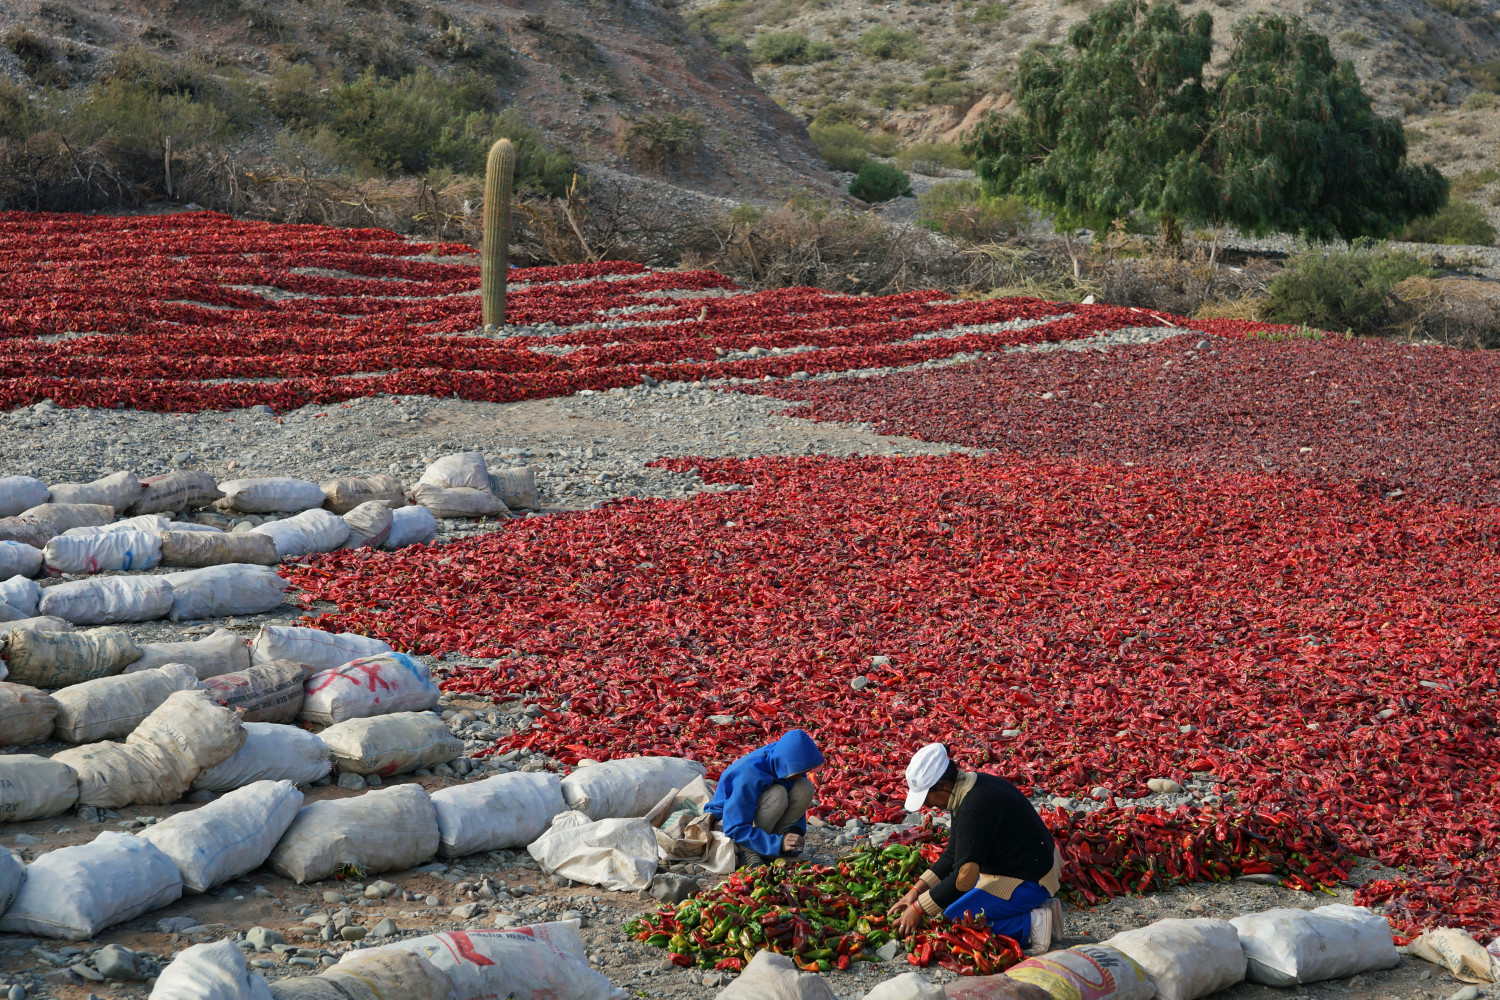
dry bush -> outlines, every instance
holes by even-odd
[[[1440,278],[1412,277],[1397,284],[1391,294],[1392,332],[1406,340],[1429,340],[1450,346],[1484,349],[1500,349],[1500,284],[1473,278]]]
[[[1102,300],[1115,305],[1145,307],[1185,315],[1201,314],[1203,310],[1263,295],[1275,266],[1263,261],[1252,261],[1241,267],[1227,267],[1214,247],[1187,243],[1176,248],[1162,247],[1138,238],[1112,233],[1089,262],[1090,277],[1100,286]]]

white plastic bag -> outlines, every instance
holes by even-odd
[[[24,628],[44,631],[61,632],[77,631],[73,624],[55,616],[36,616],[0,624],[0,639],[11,631]]]
[[[120,673],[126,665],[136,660],[141,654],[129,634],[119,628],[101,628],[80,632],[62,632],[16,626],[6,632],[4,650],[11,681],[46,689],[56,689]]]
[[[308,677],[305,687],[306,695],[300,714],[301,719],[324,725],[395,712],[421,712],[437,704],[441,692],[425,664],[406,654],[391,652],[355,659],[334,668],[319,671]]]
[[[272,994],[266,980],[256,973],[250,971],[243,953],[232,940],[194,945],[177,954],[173,960],[161,973],[151,992],[149,1000],[272,1000]]]
[[[143,514],[111,522],[107,524],[71,528],[62,534],[69,536],[86,536],[117,531],[146,531],[157,533],[169,530],[173,523],[168,516],[159,514]]]
[[[252,532],[189,531],[177,529],[161,532],[162,564],[167,566],[198,567],[215,566],[233,563],[242,563],[270,566],[280,561],[275,542],[269,535]]]
[[[250,529],[251,532],[265,534],[274,539],[279,559],[288,559],[314,553],[328,552],[338,548],[348,539],[349,525],[340,517],[320,508],[314,508],[285,519],[267,522]]]
[[[219,792],[240,788],[257,781],[289,781],[296,785],[308,785],[327,775],[332,767],[331,752],[319,736],[293,726],[282,724],[249,722],[244,724],[246,739],[241,748],[221,763],[203,769],[192,783],[193,788]]]
[[[0,754],[0,822],[8,823],[50,817],[72,808],[77,803],[79,791],[76,773],[66,762],[30,754]]]
[[[50,737],[58,708],[57,701],[41,689],[18,683],[0,681],[0,745],[22,746],[42,742]]]
[[[74,504],[46,503],[29,509],[19,516],[23,519],[33,519],[46,522],[59,534],[76,527],[106,525],[113,521],[116,513],[112,506],[96,504]]]
[[[141,481],[142,490],[140,496],[130,509],[130,514],[143,514],[167,512],[177,513],[186,509],[206,506],[222,496],[211,475],[204,472],[176,472],[147,478]]]
[[[182,882],[172,861],[146,840],[116,832],[103,832],[90,844],[63,848],[42,855],[28,867],[26,880],[9,910],[0,919],[0,931],[74,940],[92,939],[99,931],[175,901],[182,895]]]
[[[43,551],[23,542],[6,540],[0,542],[0,578],[11,578],[17,576],[29,578],[35,576],[40,572],[43,560]]]
[[[140,658],[126,666],[125,672],[150,669],[172,663],[183,663],[193,666],[201,679],[248,668],[251,664],[249,645],[243,638],[230,630],[221,628],[201,639],[194,641],[143,644],[139,646]]]
[[[70,743],[79,744],[126,737],[175,691],[199,689],[202,685],[193,668],[183,664],[170,664],[153,670],[100,678],[63,688],[54,694],[58,709],[55,724],[55,738]]]
[[[497,496],[511,509],[528,509],[535,510],[540,508],[540,498],[535,479],[535,469],[531,466],[523,466],[492,471],[489,475],[490,490]]]
[[[165,617],[171,610],[173,598],[171,584],[159,575],[101,577],[64,583],[44,589],[39,608],[43,615],[56,615],[76,624],[93,625],[150,621]]]
[[[373,547],[377,548],[384,544],[391,533],[393,525],[393,512],[389,506],[378,501],[369,501],[342,516],[350,528],[349,536],[344,544],[345,548]]]
[[[291,781],[258,781],[191,810],[167,818],[137,834],[165,853],[178,868],[186,893],[198,893],[261,866],[292,822],[303,804],[303,795]]]
[[[446,488],[420,482],[414,487],[411,497],[413,503],[428,508],[435,517],[452,518],[475,518],[487,516],[508,516],[509,511],[503,501],[485,489],[457,488]]]
[[[298,626],[265,625],[261,627],[252,644],[250,652],[251,663],[262,663],[285,658],[302,664],[312,673],[340,666],[356,659],[392,652],[391,647],[383,641],[354,633],[332,633],[314,628]]]
[[[907,972],[877,984],[860,999],[863,1000],[947,1000],[947,994],[941,985],[931,982],[915,972]]]
[[[452,984],[453,1000],[618,1000],[626,995],[588,965],[577,921],[560,921],[502,930],[456,931],[421,937],[378,948],[348,953],[335,968],[341,968],[347,963],[361,963],[370,956],[396,951],[415,952],[448,976]]]
[[[616,891],[629,891],[647,888],[658,869],[658,853],[654,830],[645,818],[607,819],[580,825],[560,826],[556,823],[528,846],[527,851],[549,875],[555,873],[574,880]]]
[[[18,475],[0,478],[0,517],[11,517],[19,514],[23,511],[47,502],[50,492],[48,486],[40,480],[30,476]]]
[[[1240,916],[1229,921],[1236,929],[1248,963],[1247,979],[1278,988],[1349,976],[1368,971],[1393,968],[1400,963],[1387,920],[1365,908],[1333,903],[1311,910],[1277,909]]]
[[[290,723],[295,719],[303,703],[306,671],[302,665],[288,660],[282,660],[253,666],[241,671],[217,675],[204,681],[203,686],[218,703],[239,711],[245,723]]]
[[[311,977],[288,977],[271,985],[274,1000],[448,1000],[453,990],[449,977],[420,955],[409,951],[364,949],[349,951],[340,963],[332,969]]]
[[[264,477],[231,480],[218,485],[224,496],[214,503],[220,509],[243,513],[299,512],[321,506],[325,498],[323,490],[318,484],[300,479],[281,477]]]
[[[566,810],[558,776],[545,772],[512,772],[473,782],[447,787],[431,794],[440,830],[439,854],[445,857],[460,857],[485,851],[525,846],[542,834],[555,816]]]
[[[90,574],[108,571],[134,571],[154,568],[161,562],[161,537],[159,533],[140,531],[112,531],[86,535],[60,535],[50,540],[43,551],[46,573],[51,576],[70,574]]]
[[[436,520],[431,511],[422,506],[407,506],[392,511],[392,530],[382,547],[392,551],[409,545],[432,542],[436,536],[437,527]]]
[[[1121,952],[1142,966],[1155,985],[1159,1000],[1197,1000],[1245,980],[1247,961],[1234,925],[1226,921],[1213,918],[1178,919],[1169,917],[1144,927],[1118,934],[1102,943]]]
[[[768,951],[761,951],[756,953],[737,978],[718,994],[715,1000],[836,1000],[836,996],[821,975],[799,971],[787,956]]]
[[[325,498],[323,506],[335,514],[344,515],[366,502],[378,501],[393,509],[401,507],[406,503],[402,483],[396,478],[386,475],[337,479],[321,484]]]
[[[117,472],[85,484],[55,484],[50,487],[50,500],[57,503],[110,505],[118,513],[126,510],[138,500],[142,489],[141,480],[130,471]]]
[[[489,475],[482,452],[462,452],[448,455],[438,459],[426,467],[418,482],[442,488],[467,488],[488,492],[490,488]]]
[[[36,616],[40,599],[40,589],[36,581],[22,575],[13,575],[0,583],[0,601],[28,616]]]
[[[270,612],[280,605],[287,581],[268,566],[245,564],[226,564],[165,574],[165,578],[172,587],[173,601],[170,617],[174,621]]]
[[[462,754],[462,742],[454,736],[437,716],[429,712],[404,712],[370,718],[352,719],[326,728],[319,734],[341,771],[360,774],[377,774],[387,777],[446,762]]]
[[[22,863],[8,850],[0,848],[0,915],[6,911],[18,893],[25,878],[25,869]]]
[[[335,874],[343,865],[357,865],[368,874],[413,867],[433,858],[439,838],[435,812],[427,793],[418,785],[406,784],[368,791],[350,798],[321,800],[304,806],[269,857],[269,865],[274,872],[301,883],[319,881]]]
[[[645,816],[662,798],[676,789],[685,788],[695,779],[706,775],[706,767],[694,761],[675,757],[638,757],[614,760],[581,768],[561,780],[562,791],[569,808],[584,813],[593,819]]]

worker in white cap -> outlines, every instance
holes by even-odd
[[[943,744],[931,743],[916,752],[906,770],[907,812],[915,812],[926,806],[948,810],[952,817],[947,849],[891,910],[902,933],[911,934],[925,918],[943,915],[956,920],[968,914],[982,915],[995,932],[1012,937],[1034,954],[1047,950],[1054,935],[1062,934],[1060,902],[1054,898],[1060,887],[1062,857],[1051,834],[1026,796],[1005,778],[989,774],[959,771]]]

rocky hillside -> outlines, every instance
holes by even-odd
[[[494,81],[502,102],[585,162],[620,168],[714,194],[773,197],[797,190],[832,191],[832,182],[801,121],[774,103],[746,73],[685,25],[679,14],[645,0],[283,0],[10,0],[0,6],[0,75],[28,86],[81,87],[106,71],[113,54],[134,45],[169,56],[207,58],[224,73],[264,82],[278,66],[311,64],[326,82],[370,69],[395,79],[424,66],[441,71],[475,69]]]

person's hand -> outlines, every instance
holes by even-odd
[[[913,887],[891,907],[888,915],[894,917],[909,907],[917,903],[920,896],[921,890],[919,887]]]
[[[918,930],[925,914],[920,906],[914,902],[907,906],[895,923],[896,929],[904,936],[909,936]]]
[[[804,843],[804,839],[802,835],[794,832],[785,835],[783,839],[783,851],[790,854],[795,853],[801,850]]]

